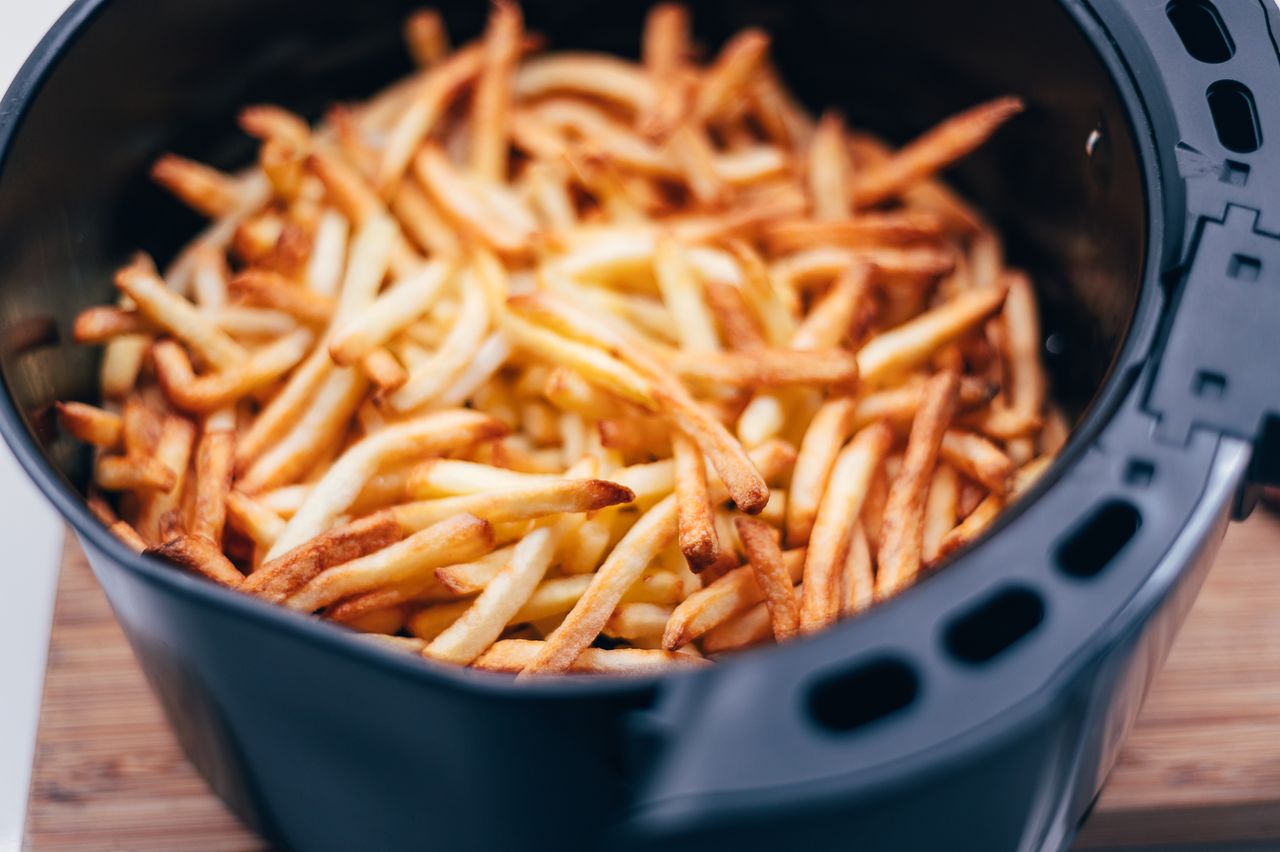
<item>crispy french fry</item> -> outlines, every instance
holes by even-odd
[[[479,441],[505,434],[505,427],[483,414],[459,409],[436,412],[388,427],[366,438],[349,449],[333,464],[289,522],[284,532],[267,554],[270,560],[321,533],[344,511],[348,509],[381,466],[413,457],[463,448]]]
[[[438,146],[427,145],[414,157],[413,166],[414,175],[432,200],[456,226],[503,254],[518,255],[529,251],[535,223],[531,215],[513,216],[511,208],[500,201],[496,185],[487,188],[478,184],[469,176],[457,170]]]
[[[999,447],[977,434],[949,428],[943,435],[940,450],[940,456],[967,476],[981,483],[994,493],[1005,494],[1014,471],[1014,463]]]
[[[195,504],[190,526],[191,535],[203,538],[220,547],[227,513],[226,501],[231,489],[234,464],[234,433],[223,429],[212,429],[207,420],[204,431],[197,446],[195,472]]]
[[[625,602],[620,604],[609,617],[602,632],[606,636],[635,643],[643,643],[654,642],[660,639],[665,624],[671,613],[671,607],[647,602]]]
[[[1041,342],[1039,320],[1037,315],[1033,288],[1027,277],[1018,273],[1004,276],[1009,288],[1002,315],[1006,332],[1007,364],[1009,384],[1005,391],[1011,399],[1010,408],[995,407],[982,422],[982,430],[992,436],[1005,439],[1022,437],[1039,427],[1047,393],[1047,381],[1040,361],[1039,350]]]
[[[956,525],[959,498],[960,482],[956,469],[949,464],[941,463],[936,467],[931,481],[925,506],[922,536],[922,559],[927,566],[937,560],[944,539]]]
[[[631,675],[635,676],[657,674],[676,669],[707,665],[706,661],[687,654],[657,650],[622,648],[610,650],[586,648],[564,670],[571,674],[584,674]],[[545,643],[534,640],[507,639],[497,642],[472,663],[472,667],[484,671],[514,673],[526,671],[529,665],[543,650]]]
[[[114,412],[79,402],[56,403],[59,420],[65,430],[75,438],[83,442],[107,449],[113,449],[120,446],[123,440],[123,418]]]
[[[875,472],[888,451],[893,439],[892,431],[887,424],[879,423],[862,429],[836,458],[820,501],[810,534],[804,568],[804,594],[801,604],[801,630],[808,634],[830,626],[838,617],[841,601],[840,590],[841,570],[845,563],[850,544],[853,522],[858,516]]]
[[[192,535],[180,535],[157,546],[143,550],[144,555],[155,556],[228,587],[236,588],[243,579],[242,575],[214,543],[205,538]]]
[[[478,557],[493,548],[493,530],[487,522],[470,515],[463,514],[448,518],[381,549],[321,572],[287,598],[284,604],[297,611],[312,612],[345,597],[424,574],[439,566]]]
[[[77,343],[86,344],[106,343],[118,338],[135,335],[152,335],[158,332],[157,326],[137,311],[107,306],[94,306],[81,311],[76,317],[73,326],[73,338]]]
[[[821,221],[837,221],[847,218],[851,211],[851,198],[850,189],[852,168],[848,156],[843,119],[836,113],[828,112],[823,115],[810,142],[808,157],[808,169],[809,191],[812,201],[814,219]]]
[[[117,287],[137,304],[140,311],[156,324],[183,341],[210,364],[220,369],[235,367],[247,360],[248,352],[218,328],[193,305],[167,288],[164,282],[150,267],[150,263],[135,261],[117,272],[115,282]]]
[[[789,547],[799,547],[807,544],[831,470],[842,447],[849,436],[855,403],[851,397],[836,397],[825,402],[812,418],[801,442],[792,476],[786,515],[786,541]]]
[[[406,532],[417,530],[460,512],[474,514],[493,523],[533,519],[564,512],[590,512],[617,504],[631,502],[635,497],[629,490],[611,482],[593,479],[558,479],[547,483],[500,491],[449,497],[399,504],[391,509]]]
[[[840,618],[852,617],[870,606],[874,601],[875,581],[870,550],[865,532],[860,522],[854,522],[849,548],[842,568]]]
[[[769,35],[758,29],[744,29],[725,44],[717,58],[701,80],[694,108],[695,117],[700,121],[715,122],[731,118],[741,111],[745,93],[767,55],[770,43]]]
[[[449,264],[441,262],[428,262],[414,275],[393,285],[381,294],[357,316],[353,316],[335,332],[328,346],[336,364],[351,365],[376,349],[425,313],[441,295],[451,279],[452,269]]]
[[[439,397],[460,376],[485,340],[491,320],[483,291],[464,276],[463,303],[453,327],[436,352],[422,364],[412,368],[407,383],[388,398],[391,407],[398,412],[410,411]]]
[[[740,288],[718,281],[704,282],[703,295],[724,339],[727,348],[740,351],[755,351],[768,348],[768,344],[743,296]]]
[[[215,219],[232,213],[239,205],[241,198],[241,190],[234,178],[210,167],[176,155],[166,154],[156,161],[151,170],[151,178],[167,189],[189,206],[198,212]]]
[[[407,483],[407,496],[419,499],[499,491],[510,488],[534,487],[551,483],[558,479],[555,475],[520,472],[474,462],[448,459],[430,459],[418,465],[411,471]]]
[[[1015,97],[1003,97],[974,107],[946,120],[903,148],[878,167],[859,174],[853,191],[854,204],[858,207],[870,207],[888,199],[908,185],[929,176],[972,151],[987,140],[1002,124],[1025,108],[1023,102]]]
[[[515,76],[515,95],[522,100],[529,100],[559,93],[570,93],[600,99],[640,113],[653,108],[659,95],[640,66],[605,54],[565,52],[534,58],[523,64]]]
[[[229,284],[230,290],[249,304],[270,308],[283,312],[309,325],[323,326],[331,320],[337,306],[333,298],[299,285],[277,273],[261,269],[249,269],[234,277]]]
[[[747,553],[748,562],[768,608],[774,636],[779,643],[797,636],[800,620],[799,604],[794,591],[795,579],[784,562],[784,556],[779,546],[774,529],[761,520],[748,518],[737,518],[735,522],[739,536]]]
[[[494,2],[484,40],[482,66],[472,103],[471,124],[471,169],[477,176],[490,181],[503,181],[507,176],[507,124],[511,108],[512,82],[516,64],[520,56],[523,27],[522,16],[518,6],[511,2]]]
[[[878,553],[877,598],[882,599],[890,596],[911,583],[921,567],[923,524],[929,483],[946,429],[955,410],[958,391],[958,375],[945,371],[930,379],[925,392],[925,399],[914,421],[903,462],[903,469],[890,487],[885,511],[881,542]]]
[[[654,273],[665,303],[676,326],[681,345],[687,350],[697,352],[715,352],[721,348],[713,319],[703,298],[701,285],[687,258],[684,248],[672,237],[664,235],[658,238],[654,259]]]
[[[152,355],[157,378],[170,402],[176,407],[188,412],[205,413],[221,408],[272,384],[304,358],[309,350],[313,337],[310,332],[300,329],[253,353],[241,366],[196,378],[189,359],[181,346],[171,341],[160,341],[153,346]]]
[[[701,637],[766,599],[755,575],[755,571],[750,565],[738,567],[735,559],[727,571],[700,590],[688,595],[675,609],[664,630],[663,647],[669,650],[676,650]],[[783,555],[783,566],[792,585],[800,579],[805,559],[804,550],[792,550]],[[766,622],[772,622],[766,613]]]
[[[715,526],[706,475],[706,463],[696,443],[686,435],[677,431],[672,434],[671,439],[674,456],[674,485],[677,504],[677,536],[680,548],[692,570],[696,573],[715,561],[720,556],[720,543]]]
[[[429,69],[438,65],[445,59],[450,50],[448,33],[442,17],[436,9],[418,9],[407,17],[404,27],[404,38],[410,53],[419,67]]]
[[[853,249],[877,246],[902,245],[937,239],[944,235],[944,223],[938,215],[917,211],[894,211],[883,213],[866,213],[853,218],[841,218],[828,221],[800,218],[771,223],[762,236],[771,253],[784,254],[831,246]]]
[[[664,360],[683,378],[724,386],[751,388],[772,388],[795,385],[834,386],[849,389],[858,379],[858,359],[850,353],[839,349],[830,348],[819,350],[786,350],[766,349],[739,353],[715,352],[672,351]]]
[[[647,14],[642,39],[642,51],[643,65],[659,95],[653,104],[638,117],[638,125],[646,135],[657,137],[665,134],[681,120],[685,108],[684,87],[680,85],[679,76],[690,54],[690,22],[687,8],[680,4],[667,2],[654,5]]]
[[[195,438],[195,428],[189,420],[176,415],[168,415],[164,419],[159,438],[153,449],[155,460],[176,474],[173,486],[168,489],[154,489],[146,492],[141,496],[136,528],[147,542],[159,542],[160,531],[169,513],[179,513]]]
[[[389,512],[381,512],[328,531],[309,540],[276,558],[265,562],[255,571],[246,577],[240,585],[241,590],[274,602],[280,602],[325,571],[337,565],[348,563],[389,546],[402,538],[400,526]]]

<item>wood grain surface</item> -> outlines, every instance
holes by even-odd
[[[1078,845],[1081,849],[1217,841],[1272,841],[1280,845],[1280,520],[1263,512],[1232,529],[1211,575],[1160,676]],[[76,542],[69,536],[56,610],[29,810],[27,847],[32,850],[261,850],[265,846],[231,818],[184,760],[141,675]]]

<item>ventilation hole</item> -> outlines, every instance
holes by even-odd
[[[814,721],[823,728],[834,731],[849,732],[901,711],[912,703],[919,692],[919,679],[912,667],[897,658],[882,658],[839,673],[826,676],[814,685],[809,694],[808,709]]]
[[[1093,577],[1101,573],[1122,550],[1133,537],[1141,525],[1141,516],[1136,507],[1126,501],[1114,500],[1104,504],[1082,523],[1059,544],[1056,554],[1056,562],[1060,570],[1071,576],[1084,579]]]
[[[1262,143],[1261,130],[1254,99],[1248,88],[1236,81],[1226,80],[1213,83],[1207,91],[1207,98],[1218,138],[1222,145],[1230,150],[1241,153],[1249,153],[1257,150]]]
[[[1225,376],[1215,372],[1202,370],[1197,372],[1192,388],[1195,396],[1213,400],[1221,399],[1225,396],[1228,382]]]
[[[1250,172],[1250,168],[1247,164],[1227,159],[1224,163],[1219,176],[1220,181],[1227,184],[1237,186],[1246,186]]]
[[[1025,587],[1012,587],[997,593],[950,623],[944,634],[945,647],[956,659],[973,664],[986,663],[1006,651],[1037,628],[1044,621],[1045,609],[1043,601],[1037,593]]]
[[[1235,48],[1229,33],[1216,8],[1207,0],[1172,0],[1166,7],[1167,15],[1188,53],[1197,60],[1208,63],[1220,63],[1229,60],[1234,53]]]
[[[1228,266],[1228,275],[1232,278],[1254,283],[1259,280],[1262,266],[1260,259],[1244,255],[1234,254],[1230,260]]]
[[[1154,479],[1156,468],[1153,462],[1141,459],[1132,459],[1128,462],[1124,475],[1125,483],[1136,488],[1144,488],[1150,485]]]

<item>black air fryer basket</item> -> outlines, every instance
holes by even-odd
[[[234,169],[252,156],[232,127],[244,104],[277,101],[314,117],[330,100],[359,97],[408,70],[397,29],[410,4],[388,0],[318,3],[301,0],[79,0],[43,41],[0,106],[0,353],[5,389],[0,426],[26,469],[74,527],[149,680],[190,758],[232,809],[274,843],[294,849],[666,849],[1054,850],[1065,847],[1086,814],[1208,568],[1229,518],[1247,513],[1255,484],[1276,479],[1280,402],[1280,204],[1263,200],[1280,189],[1280,11],[1268,0],[1085,0],[692,2],[699,37],[712,47],[745,24],[769,29],[783,74],[811,105],[837,105],[854,122],[902,141],[946,115],[997,94],[1021,94],[1031,108],[951,176],[1007,234],[1013,262],[1030,269],[1039,288],[1054,395],[1080,418],[1070,445],[1040,485],[954,563],[889,603],[815,638],[744,655],[702,672],[650,680],[557,679],[526,684],[395,655],[330,627],[133,556],[92,519],[80,497],[89,459],[51,426],[52,400],[94,397],[97,354],[70,342],[71,318],[109,295],[111,271],[138,245],[166,259],[199,225],[144,179],[151,158],[169,149]],[[554,46],[636,52],[645,3],[529,0],[526,17]],[[449,0],[438,4],[459,40],[480,31],[486,4]]]

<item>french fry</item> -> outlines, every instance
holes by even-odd
[[[697,573],[715,561],[720,556],[720,543],[715,526],[706,476],[706,463],[696,443],[686,435],[677,431],[672,434],[671,439],[674,461],[674,484],[677,506],[677,536],[680,548],[692,570]]]
[[[103,396],[109,399],[119,399],[128,395],[135,387],[138,375],[148,352],[152,339],[149,335],[129,334],[114,338],[108,342],[102,360],[99,380]]]
[[[455,323],[445,340],[426,362],[412,368],[407,383],[388,398],[389,405],[397,412],[407,412],[439,397],[466,368],[469,361],[475,356],[485,339],[491,320],[484,295],[480,288],[464,278],[463,303]]]
[[[713,315],[728,348],[740,351],[755,351],[767,348],[767,343],[739,288],[719,281],[704,282],[703,294],[707,305]]]
[[[155,161],[151,171],[151,178],[164,187],[197,212],[214,219],[228,215],[236,209],[241,199],[241,191],[234,178],[210,167],[176,155],[168,154]]]
[[[392,353],[384,348],[375,348],[360,359],[360,369],[369,380],[377,389],[378,399],[390,394],[405,386],[409,378],[408,372]]]
[[[110,411],[83,403],[76,402],[56,403],[59,420],[65,430],[79,441],[106,449],[113,449],[121,445],[123,438],[123,420],[120,415]]]
[[[959,498],[960,480],[955,468],[945,462],[936,466],[929,488],[925,508],[922,535],[922,559],[927,566],[937,560],[943,540],[956,524]]]
[[[701,80],[694,108],[695,117],[701,121],[714,123],[733,117],[740,111],[746,92],[767,54],[770,42],[769,36],[759,29],[745,29],[728,41]]]
[[[195,438],[195,428],[189,420],[176,415],[168,415],[164,419],[159,438],[153,449],[155,459],[175,474],[174,484],[168,489],[154,489],[144,492],[141,497],[136,527],[143,539],[149,542],[158,542],[163,524],[170,523],[166,516],[179,513]]]
[[[345,597],[424,574],[439,566],[478,557],[493,548],[493,530],[487,522],[470,515],[463,514],[446,519],[379,550],[325,570],[290,595],[285,601],[285,605],[297,611],[312,612]]]
[[[284,532],[268,553],[268,559],[275,558],[327,529],[340,514],[351,506],[366,484],[381,466],[409,458],[463,448],[476,442],[505,434],[505,427],[483,414],[459,409],[432,413],[386,428],[364,439],[349,449],[333,464],[289,522]]]
[[[721,348],[713,319],[702,296],[702,289],[682,246],[672,237],[664,235],[658,238],[654,259],[654,274],[664,301],[676,326],[678,336],[683,349],[696,352],[715,352]]]
[[[472,662],[497,640],[508,622],[526,602],[550,566],[559,538],[557,529],[544,527],[529,534],[515,547],[509,561],[489,583],[463,615],[428,645],[423,654],[434,659],[466,665]]]
[[[79,312],[73,324],[73,338],[77,343],[86,344],[107,343],[115,339],[127,336],[146,335],[153,335],[159,331],[157,327],[138,311],[106,306],[94,306]]]
[[[301,361],[309,351],[313,338],[310,332],[300,329],[249,355],[248,359],[238,367],[197,377],[183,348],[172,341],[160,341],[153,346],[152,355],[157,378],[170,402],[176,407],[188,412],[205,413],[221,408],[272,384]]]
[[[958,375],[945,371],[930,379],[925,392],[925,399],[914,421],[904,457],[902,470],[890,487],[885,511],[881,542],[878,553],[877,598],[884,599],[911,583],[921,567],[923,524],[929,483],[944,435],[955,408],[958,391]]]
[[[124,520],[117,520],[108,525],[111,533],[133,551],[140,554],[146,551],[147,545],[135,528]]]
[[[405,532],[414,531],[458,513],[473,514],[494,523],[534,519],[560,513],[592,512],[616,504],[631,502],[635,497],[629,490],[609,481],[592,479],[558,479],[547,483],[502,491],[456,496],[398,504],[391,509]]]
[[[324,326],[331,320],[336,309],[336,304],[333,298],[299,285],[277,273],[261,269],[249,269],[234,277],[229,284],[230,290],[248,304],[269,308],[286,313],[304,323],[315,326]]]
[[[685,108],[684,87],[680,85],[679,76],[690,54],[690,22],[687,8],[680,4],[668,2],[655,5],[647,14],[642,39],[642,51],[643,65],[659,95],[652,106],[639,116],[637,123],[643,133],[652,137],[660,137],[681,121]]]
[[[567,51],[535,58],[525,63],[515,75],[515,95],[522,100],[530,100],[554,94],[572,93],[606,101],[638,113],[651,109],[657,102],[658,94],[643,70],[635,64],[602,54]]]
[[[135,491],[145,489],[171,490],[177,483],[177,473],[152,456],[125,455],[123,456],[104,456],[99,458],[95,466],[94,483],[104,491]]]
[[[909,425],[918,410],[923,398],[924,383],[920,381],[911,381],[899,386],[862,395],[858,400],[853,413],[854,429],[879,420],[887,420],[898,426]],[[997,387],[987,380],[969,376],[962,376],[958,393],[958,407],[961,411],[984,406],[995,396]]]
[[[1039,427],[1047,393],[1047,383],[1039,355],[1041,337],[1033,289],[1027,277],[1018,273],[1004,276],[1009,288],[1002,314],[1006,331],[1007,365],[1009,385],[1004,392],[1011,398],[1011,407],[994,409],[982,422],[982,431],[994,437],[1008,439],[1022,437]]]
[[[863,611],[873,603],[875,598],[875,581],[870,550],[866,534],[860,522],[854,522],[849,548],[842,568],[840,618],[849,618]]]
[[[1000,448],[981,436],[970,432],[948,429],[943,435],[940,450],[940,456],[967,476],[979,482],[995,494],[1005,494],[1014,471],[1014,463]]]
[[[831,470],[842,447],[849,436],[855,403],[851,397],[836,397],[825,402],[812,418],[801,442],[795,464],[786,514],[786,541],[789,547],[799,547],[807,544]]]
[[[638,676],[664,673],[673,669],[696,667],[706,665],[706,661],[687,654],[663,651],[632,648],[604,649],[586,648],[564,670],[571,674],[625,675]],[[471,665],[475,669],[494,672],[515,673],[526,671],[530,663],[540,655],[545,643],[534,640],[507,639],[496,642]]]
[[[153,322],[184,342],[204,360],[219,369],[235,368],[248,358],[247,351],[219,329],[193,305],[167,288],[164,282],[146,262],[135,261],[117,272],[115,282],[117,287],[137,304],[140,311]]]
[[[286,525],[285,520],[260,502],[238,490],[231,490],[225,499],[228,520],[233,527],[245,535],[261,548],[270,548],[283,532]]]
[[[217,546],[221,545],[227,510],[226,502],[231,490],[234,468],[234,434],[228,430],[211,428],[211,418],[206,421],[203,433],[197,446],[195,472],[195,504],[190,526],[191,535],[205,539]]]
[[[676,650],[694,641],[764,600],[765,596],[750,565],[738,567],[735,560],[727,571],[700,590],[689,595],[676,607],[664,630],[663,647],[669,650]],[[805,559],[804,550],[794,550],[783,554],[783,565],[792,584],[800,579]],[[772,622],[766,614],[766,620]]]
[[[795,637],[798,633],[800,620],[799,604],[794,591],[795,580],[785,564],[783,553],[779,546],[774,529],[760,519],[739,518],[735,521],[739,536],[747,553],[748,562],[768,608],[775,641],[783,642]]]
[[[395,284],[382,293],[358,315],[348,320],[335,332],[329,343],[329,351],[335,362],[345,366],[355,363],[386,342],[426,312],[441,295],[451,280],[452,269],[449,264],[441,262],[428,262],[414,275]]]
[[[274,559],[265,561],[257,570],[247,576],[240,585],[241,590],[274,602],[280,602],[329,568],[350,562],[394,544],[402,538],[399,524],[389,512],[381,512],[352,522],[325,532]]]
[[[974,107],[946,120],[903,148],[878,167],[860,173],[853,189],[853,203],[860,208],[873,206],[889,198],[906,186],[932,174],[966,155],[987,140],[1002,124],[1025,108],[1023,102],[1015,97],[1003,97]]]
[[[927,312],[896,328],[873,337],[858,350],[858,362],[862,382],[873,386],[882,383],[893,374],[902,372],[926,359],[939,348],[966,333],[997,311],[1003,303],[1005,292],[998,287],[962,293],[951,302]]]
[[[839,616],[841,571],[848,553],[852,531],[851,519],[857,518],[874,474],[891,446],[893,435],[887,424],[879,423],[867,427],[857,433],[836,458],[820,501],[810,534],[804,568],[804,593],[801,603],[801,631],[812,633],[830,626]]]
[[[771,223],[762,236],[765,244],[773,254],[795,253],[825,247],[835,247],[853,249],[877,246],[903,245],[937,239],[945,233],[943,221],[938,215],[917,211],[894,211],[883,213],[868,212],[853,218],[841,218],[824,221],[802,218]]]
[[[427,460],[416,466],[409,475],[407,483],[407,495],[418,499],[499,491],[509,488],[517,488],[544,485],[555,481],[557,477],[553,475],[519,472],[480,463],[442,458]]]
[[[442,17],[436,9],[418,9],[407,17],[404,27],[404,39],[411,55],[419,67],[427,69],[437,66],[445,59],[450,50],[448,33]]]
[[[846,135],[843,120],[837,113],[829,112],[823,115],[810,142],[808,157],[808,181],[814,216],[817,221],[836,221],[845,219],[851,214],[851,166],[845,141]]]
[[[660,639],[664,627],[671,613],[671,607],[647,602],[625,602],[620,604],[609,617],[601,633],[606,636],[635,643],[648,643]]]
[[[483,61],[472,104],[471,123],[471,169],[478,177],[495,182],[505,180],[507,173],[507,123],[511,106],[512,80],[516,64],[520,56],[523,25],[520,8],[512,2],[496,2],[491,11],[483,47]]]
[[[439,147],[428,145],[417,154],[413,162],[413,173],[431,199],[455,225],[500,253],[511,255],[519,255],[531,249],[533,222],[513,217],[507,207],[495,203],[496,196],[456,169]]]
[[[230,588],[237,588],[243,579],[242,575],[214,543],[205,538],[192,535],[181,535],[156,546],[143,551],[143,555],[154,556],[186,569]]]
[[[840,388],[851,388],[858,379],[858,359],[847,351],[832,348],[819,350],[787,350],[765,349],[740,353],[716,352],[673,351],[664,359],[682,378],[724,386],[752,388],[772,388],[797,385],[833,386]]]

